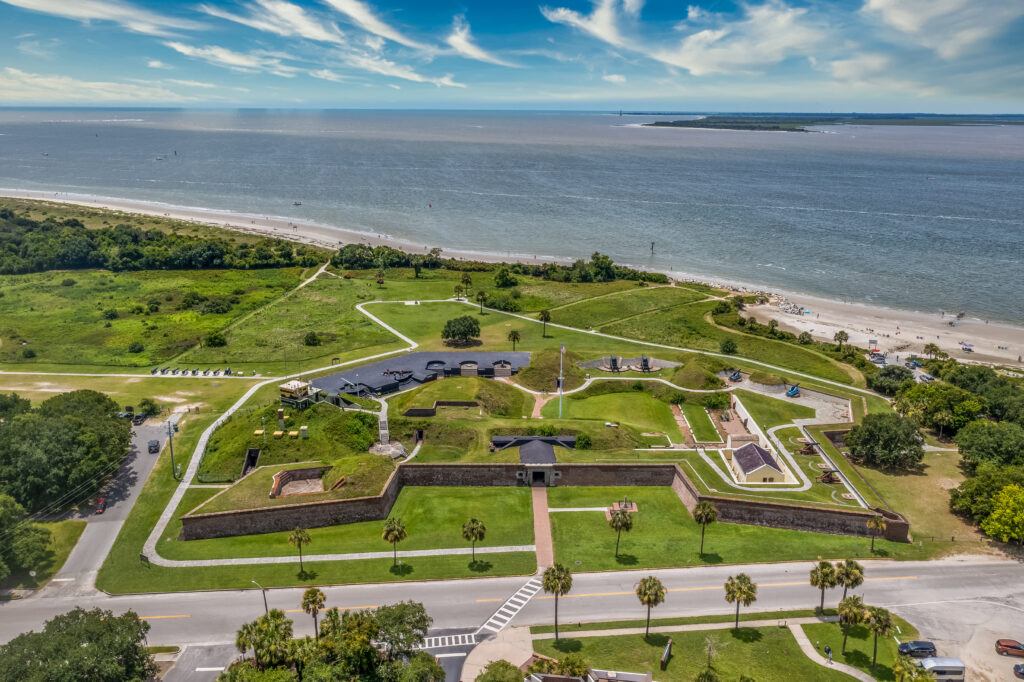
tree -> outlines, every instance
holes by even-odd
[[[473,339],[479,337],[480,333],[480,324],[476,319],[470,316],[462,316],[451,319],[446,322],[442,332],[442,338],[445,342],[464,345],[469,343]]]
[[[812,335],[808,332],[804,331],[799,334],[798,339],[798,343],[802,345],[809,345],[813,343],[813,339]]]
[[[824,611],[824,599],[826,589],[834,588],[838,583],[835,567],[829,561],[821,560],[810,572],[809,578],[811,586],[819,588],[821,596],[819,611]]]
[[[303,528],[298,528],[298,527],[289,533],[288,540],[289,544],[297,548],[300,560],[300,573],[304,574],[303,558],[302,551],[303,546],[310,543],[311,539],[307,531]]]
[[[974,476],[967,478],[956,488],[951,491],[950,506],[954,512],[968,516],[976,523],[981,523],[992,513],[996,496],[1005,486],[1013,484],[1024,486],[1024,466],[1000,466],[990,463],[982,463],[977,468]]]
[[[507,339],[512,345],[513,352],[515,352],[516,344],[521,341],[521,335],[519,331],[515,329],[513,329],[508,332]]]
[[[397,566],[397,544],[407,538],[407,530],[400,518],[388,518],[385,524],[382,533],[382,539],[387,542],[393,544],[393,566]]]
[[[147,397],[141,399],[136,407],[136,413],[148,416],[152,416],[160,413],[161,409],[160,405],[156,403],[153,399]]]
[[[835,568],[837,584],[843,587],[843,592],[842,599],[846,599],[848,590],[855,589],[864,583],[864,570],[862,565],[852,559],[848,559],[843,562],[837,562]]]
[[[914,373],[909,369],[900,365],[887,365],[873,375],[868,376],[867,381],[868,387],[886,396],[894,396],[901,390],[914,384]]]
[[[666,595],[666,588],[658,578],[651,576],[641,579],[636,588],[636,594],[641,604],[647,608],[645,631],[645,638],[649,636],[649,632],[651,613],[652,608],[661,604],[665,601]]]
[[[852,627],[863,622],[865,615],[865,606],[862,598],[855,595],[849,597],[845,597],[840,602],[837,609],[841,628],[843,633],[843,641],[841,650],[845,655],[848,636]]]
[[[256,622],[249,622],[242,625],[237,632],[235,642],[236,647],[242,655],[244,661],[246,652],[254,648],[257,638]]]
[[[383,269],[379,269],[376,273],[375,280],[379,288],[383,288],[385,281],[385,273]]]
[[[837,343],[837,347],[841,352],[843,344],[849,341],[849,336],[847,332],[843,330],[838,330],[834,335],[833,340]]]
[[[283,666],[289,659],[290,655],[290,641],[293,635],[292,621],[285,616],[284,612],[278,609],[270,609],[268,613],[253,621],[254,635],[252,646],[256,667],[261,670]]]
[[[1020,544],[1024,544],[1024,487],[1015,484],[1005,486],[995,497],[993,501],[993,509],[990,515],[982,522],[981,527],[986,534],[999,540],[1004,543],[1014,541]]]
[[[304,345],[308,346],[313,347],[321,345],[321,340],[319,335],[314,331],[310,331],[305,334],[303,341]]]
[[[472,278],[469,272],[463,272],[460,278],[460,283],[463,287],[466,292],[471,291],[473,283]]]
[[[615,558],[619,556],[619,547],[622,532],[630,532],[633,526],[633,520],[632,516],[627,510],[619,508],[612,511],[609,517],[609,527],[616,532]]]
[[[879,607],[868,607],[866,612],[865,623],[868,629],[873,635],[873,648],[872,667],[877,663],[877,644],[879,636],[884,637],[888,637],[892,635],[895,627],[891,613],[886,609]]]
[[[580,653],[568,653],[559,660],[556,669],[558,674],[565,677],[581,678],[587,675],[590,669],[590,664]]]
[[[885,531],[887,527],[887,522],[884,516],[878,515],[873,515],[865,522],[871,538],[870,552],[874,555],[875,547],[875,541],[876,537],[880,537]]]
[[[706,527],[716,522],[718,517],[718,511],[712,502],[702,501],[694,507],[693,520],[701,526],[701,538],[699,555],[703,556],[704,543]]]
[[[44,526],[30,522],[24,508],[11,496],[0,493],[0,581],[12,572],[34,570],[51,558],[52,553],[50,549],[51,531]]]
[[[516,666],[505,660],[497,660],[488,664],[479,675],[475,678],[475,682],[522,682],[524,678],[523,673]]]
[[[309,587],[303,594],[301,606],[305,613],[311,615],[314,623],[314,632],[316,640],[319,641],[319,629],[317,621],[318,614],[323,608],[325,604],[325,595],[319,588],[313,587]]]
[[[455,299],[461,299],[465,291],[464,287],[460,284],[456,284],[453,290]]]
[[[373,639],[381,649],[386,660],[395,661],[410,656],[424,641],[432,621],[422,603],[411,601],[403,601],[391,605],[379,607],[372,613],[377,627],[377,633]]]
[[[0,647],[0,679],[35,681],[62,680],[86,682],[143,682],[154,677],[158,669],[146,650],[145,637],[151,626],[131,611],[116,617],[112,612],[98,609],[86,610],[79,607],[53,618],[45,623],[41,632],[32,631],[22,634]]]
[[[215,331],[207,335],[204,340],[204,345],[207,347],[223,347],[227,345],[227,340],[223,333]]]
[[[867,414],[860,424],[854,426],[846,436],[845,442],[849,449],[852,459],[856,462],[890,471],[911,469],[920,465],[924,458],[923,439],[915,426],[911,421],[893,413]]]
[[[22,398],[16,393],[0,394],[0,426],[9,421],[19,414],[29,412],[31,408],[31,404],[29,400]]]
[[[741,573],[734,576],[730,576],[725,583],[724,587],[725,591],[725,600],[729,603],[736,603],[734,629],[738,629],[739,615],[740,605],[748,606],[756,601],[757,597],[757,587],[746,573]]]
[[[555,638],[557,642],[559,638],[558,623],[558,608],[559,598],[569,592],[572,587],[572,576],[570,570],[560,564],[556,563],[554,565],[546,569],[542,576],[542,585],[543,589],[546,593],[553,594],[555,603],[554,612]]]
[[[944,382],[919,383],[903,390],[897,396],[893,406],[899,413],[924,426],[936,429],[940,436],[948,432],[954,434],[984,412],[985,408],[984,400],[968,391]]]
[[[518,282],[517,278],[511,274],[510,270],[506,267],[501,267],[495,272],[494,283],[495,287],[500,288],[510,288],[516,286]]]
[[[465,540],[471,542],[471,561],[475,563],[475,543],[485,540],[486,528],[484,523],[475,518],[470,518],[463,526],[462,531],[462,535]]]
[[[958,432],[955,439],[961,454],[961,461],[966,471],[973,474],[981,462],[1003,464],[1024,465],[1024,427],[1011,422],[996,422],[985,420],[977,420],[969,423]]]
[[[544,309],[539,312],[538,316],[538,320],[542,322],[542,336],[547,338],[546,329],[547,324],[551,321],[552,317],[550,312],[548,309]]]
[[[481,290],[476,293],[476,299],[479,305],[479,313],[482,315],[484,312],[484,305],[487,300],[487,296],[486,292]]]
[[[407,663],[400,671],[398,682],[445,682],[446,674],[436,658],[423,650],[412,655]]]
[[[924,353],[928,355],[932,359],[937,357],[941,351],[938,345],[934,343],[926,343],[923,349]]]
[[[726,338],[721,341],[720,346],[720,352],[726,354],[732,355],[738,353],[738,346],[735,340],[730,338]]]

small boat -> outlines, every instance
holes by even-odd
[[[294,203],[293,201],[293,206],[301,206],[302,204],[303,203],[299,201],[295,201]]]

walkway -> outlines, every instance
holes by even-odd
[[[858,669],[848,665],[834,661],[830,664],[817,650],[815,646],[811,643],[803,629],[800,625],[790,623],[789,628],[804,654],[812,661],[824,667],[832,668],[847,674],[863,682],[874,682],[875,678],[868,674]]]
[[[554,554],[547,495],[547,486],[533,486],[532,491],[532,506],[534,525],[534,535],[538,573],[554,564]]]

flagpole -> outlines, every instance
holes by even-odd
[[[558,383],[559,393],[559,419],[562,419],[563,409],[563,403],[562,399],[563,395],[564,375],[564,356],[565,348],[564,344],[560,346],[560,367]]]

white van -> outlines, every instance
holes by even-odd
[[[963,662],[958,658],[946,657],[931,657],[918,660],[918,665],[926,671],[930,672],[938,682],[964,682],[966,672],[966,668]]]

